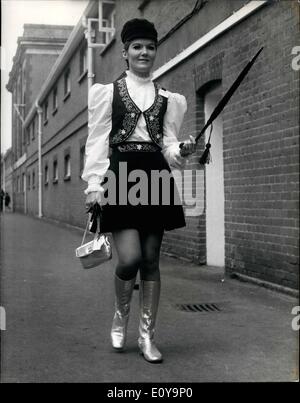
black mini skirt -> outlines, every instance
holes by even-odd
[[[112,149],[108,171],[101,184],[105,189],[102,207],[102,214],[100,228],[103,233],[121,229],[163,229],[168,231],[186,226],[185,216],[176,184],[170,168],[159,148],[153,143],[126,142]]]

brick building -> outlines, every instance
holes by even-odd
[[[52,69],[45,69],[40,84],[32,84],[32,97],[26,101],[24,117],[23,135],[27,140],[26,147],[22,147],[15,114],[13,118],[13,149],[15,157],[14,184],[15,208],[24,210],[24,199],[27,213],[43,216],[82,226],[85,220],[83,191],[86,186],[80,177],[84,161],[84,146],[87,135],[87,90],[93,82],[108,83],[117,78],[126,67],[121,55],[120,29],[126,20],[136,17],[144,17],[154,22],[159,32],[159,47],[153,76],[164,88],[186,95],[188,107],[180,138],[184,139],[200,130],[215,105],[251,57],[263,46],[263,51],[253,67],[218,119],[214,123],[212,135],[212,163],[203,167],[197,162],[204,146],[204,139],[199,143],[197,155],[190,159],[185,185],[187,196],[184,200],[188,227],[165,233],[163,251],[203,264],[225,266],[226,273],[252,277],[286,287],[297,288],[299,255],[298,246],[298,136],[299,74],[292,66],[292,49],[297,43],[299,16],[299,5],[296,1],[194,0],[126,0],[110,1],[90,1],[85,11],[83,17],[73,29],[57,60],[52,59]],[[15,62],[8,88],[15,94],[18,74]],[[36,132],[38,125],[40,129],[41,147],[38,147]],[[17,184],[23,176],[26,185]],[[195,202],[197,208],[191,208],[190,202]]]
[[[35,100],[40,89],[49,73],[51,68],[62,50],[67,39],[74,27],[68,26],[55,26],[32,24],[25,24],[23,36],[18,38],[18,45],[16,54],[13,60],[13,66],[9,76],[9,81],[6,88],[12,93],[12,142],[13,176],[14,187],[13,198],[15,208],[20,211],[31,212],[27,209],[30,196],[27,191],[27,186],[33,185],[32,189],[35,189],[37,181],[37,171],[35,167],[29,170],[30,163],[30,159],[34,158],[37,150],[37,119],[36,115],[30,132],[24,128],[23,122]]]

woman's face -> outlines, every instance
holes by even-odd
[[[149,75],[154,63],[156,55],[156,45],[154,41],[149,39],[138,39],[131,42],[127,50],[125,48],[123,51],[123,57],[128,60],[129,68],[134,74],[142,76],[147,76]]]

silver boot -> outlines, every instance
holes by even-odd
[[[126,281],[122,280],[115,274],[115,312],[112,325],[111,334],[111,340],[113,348],[120,351],[123,350],[126,340],[127,328],[129,316],[130,307],[130,303],[135,283],[136,278]]]
[[[159,351],[155,345],[153,340],[155,329],[155,324],[159,301],[160,293],[160,281],[143,281],[143,279],[140,283],[140,315],[139,332],[138,345],[142,354],[146,360],[152,363],[157,363],[162,361],[162,355]]]

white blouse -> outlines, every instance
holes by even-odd
[[[85,149],[86,160],[82,175],[82,179],[88,182],[88,187],[85,191],[85,195],[93,191],[104,191],[100,184],[109,166],[109,136],[112,126],[112,115],[113,83],[105,85],[99,84],[94,84],[90,89],[88,99],[88,136]],[[163,95],[168,98],[167,110],[164,117],[163,128],[163,137],[162,152],[169,165],[178,169],[183,169],[186,162],[186,158],[180,156],[179,142],[177,139],[187,106],[186,100],[184,96],[176,93],[172,93],[168,91],[163,91]],[[135,103],[142,112],[146,110],[153,104],[155,97],[155,87],[150,77],[145,79],[134,75],[131,71],[126,71],[127,75],[125,79],[129,94]],[[152,141],[148,133],[144,116],[141,114],[134,131],[126,141]]]

